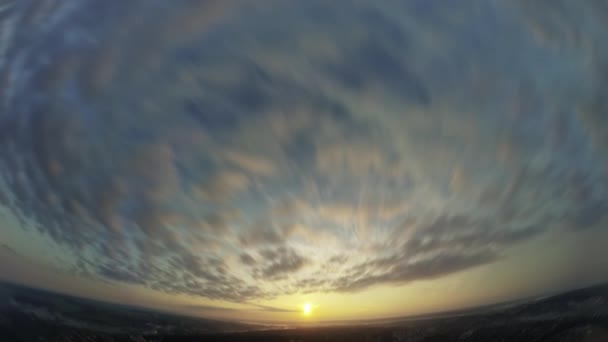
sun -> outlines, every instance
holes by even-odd
[[[311,314],[312,310],[312,305],[310,303],[306,303],[302,305],[303,314],[307,316]]]

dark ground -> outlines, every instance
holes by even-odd
[[[0,287],[0,341],[14,342],[47,341],[259,341],[468,341],[517,341],[550,342],[585,341],[593,342],[608,341],[608,285],[597,286],[569,292],[561,295],[514,305],[498,305],[444,315],[411,319],[407,318],[373,322],[365,325],[263,330],[258,326],[178,316],[137,308],[115,305],[61,295],[3,283]]]

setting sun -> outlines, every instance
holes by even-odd
[[[304,315],[310,315],[312,311],[312,305],[309,303],[305,303],[303,306],[303,311]]]

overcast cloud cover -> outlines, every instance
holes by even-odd
[[[604,1],[370,1],[204,1],[79,1],[22,0],[6,3],[0,10],[0,175],[6,185],[0,200],[23,219],[24,230],[31,226],[73,252],[75,259],[70,272],[95,278],[135,284],[163,291],[239,302],[301,292],[353,292],[384,284],[400,284],[439,277],[493,263],[508,256],[508,248],[551,231],[605,229],[608,215],[608,69],[608,4]]]

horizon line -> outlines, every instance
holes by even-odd
[[[169,315],[180,316],[197,319],[255,325],[293,325],[295,328],[300,327],[327,325],[335,324],[338,325],[347,325],[348,323],[369,324],[394,321],[407,320],[420,320],[445,317],[463,316],[475,314],[477,310],[489,309],[495,306],[510,305],[518,303],[523,303],[550,298],[575,291],[604,285],[608,285],[608,280],[587,285],[568,288],[563,290],[555,291],[544,295],[538,294],[515,299],[495,302],[473,306],[469,306],[455,309],[422,313],[409,315],[401,315],[371,318],[353,319],[311,320],[307,322],[293,320],[289,321],[251,320],[226,319],[204,316],[194,315],[168,309],[161,309],[144,305],[120,303],[116,301],[99,299],[70,293],[40,286],[36,286],[20,283],[12,280],[0,278],[0,284],[27,288],[39,291],[70,297],[76,299],[86,300],[100,303],[101,304],[108,304],[155,312]],[[249,310],[242,310],[243,313]],[[235,311],[241,311],[236,308]]]

